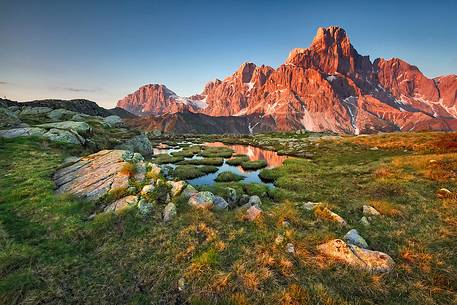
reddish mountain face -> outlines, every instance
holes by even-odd
[[[218,80],[208,83],[201,94],[186,98],[177,97],[173,92],[160,85],[149,85],[141,88],[136,92],[119,101],[118,106],[137,114],[160,114],[186,111],[203,113],[212,116],[238,116],[255,115],[274,120],[277,130],[306,129],[312,131],[331,131],[341,133],[369,133],[381,131],[457,130],[457,75],[452,75],[429,79],[422,74],[418,68],[398,59],[377,59],[372,63],[368,56],[361,56],[352,45],[345,31],[338,27],[320,28],[310,47],[291,51],[285,63],[276,69],[266,66],[259,67],[252,63],[245,63],[232,75],[223,80]]]
[[[138,115],[160,115],[185,111],[192,111],[197,112],[205,103],[195,98],[193,100],[179,96],[164,85],[154,84],[150,84],[141,87],[136,91],[118,102],[116,106]]]

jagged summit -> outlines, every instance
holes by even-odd
[[[318,28],[316,35],[308,48],[297,48],[292,50],[284,64],[277,68],[245,62],[234,73],[223,80],[217,80],[207,83],[202,93],[188,98],[177,97],[174,93],[168,94],[165,86],[159,88],[155,85],[143,86],[136,92],[120,101],[117,105],[137,114],[160,114],[186,111],[197,112],[212,116],[237,116],[254,115],[267,116],[274,119],[278,130],[306,129],[313,131],[332,131],[342,133],[369,133],[381,131],[440,130],[457,130],[457,77],[446,76],[429,79],[416,67],[398,58],[370,61],[369,57],[360,55],[351,43],[349,37],[343,28],[336,26]]]

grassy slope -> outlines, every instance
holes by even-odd
[[[155,207],[152,218],[142,219],[133,208],[118,216],[110,214],[98,216],[92,221],[86,220],[93,210],[93,205],[53,194],[50,177],[67,152],[36,140],[0,141],[0,304],[66,304],[70,303],[107,304],[177,303],[186,300],[195,304],[265,304],[450,304],[456,300],[457,260],[455,253],[457,246],[457,212],[455,199],[437,200],[434,193],[441,186],[456,191],[455,153],[422,154],[392,150],[370,150],[347,141],[321,143],[313,161],[302,159],[289,159],[274,175],[283,199],[279,205],[267,202],[268,212],[256,223],[244,222],[239,211],[223,212],[193,211],[182,201],[178,201],[178,217],[167,226],[161,224],[161,207]],[[347,230],[315,218],[314,214],[298,208],[295,204],[309,200],[326,202],[330,208],[342,216],[365,237],[372,248],[390,254],[397,264],[393,272],[381,276],[371,275],[330,261],[316,253],[315,246],[329,239],[342,236]],[[357,223],[361,216],[361,206],[367,203],[377,204],[387,216],[375,220],[370,227],[365,228]],[[177,283],[182,276],[186,284],[185,292],[178,292]],[[286,242],[294,243],[295,254],[285,253]],[[285,241],[277,246],[274,241],[278,234],[285,236]],[[386,142],[397,143],[403,138],[394,135]],[[371,145],[369,138],[365,138],[363,145]],[[430,167],[429,159],[438,160]],[[424,135],[417,134],[419,144]]]

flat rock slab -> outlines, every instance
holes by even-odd
[[[373,251],[361,248],[357,246],[348,244],[339,238],[328,242],[317,247],[318,251],[326,256],[357,268],[363,269],[370,272],[377,273],[389,272],[393,269],[394,263],[393,259],[385,253],[377,251]]]
[[[56,193],[69,193],[81,198],[92,200],[97,200],[103,196],[111,190],[122,188],[128,188],[129,184],[129,177],[127,173],[121,173],[122,169],[127,163],[121,158],[125,151],[121,150],[104,150],[82,158],[69,166],[64,167],[56,171],[53,178],[57,188]]]

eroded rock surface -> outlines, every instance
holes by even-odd
[[[363,269],[371,272],[378,273],[387,272],[391,271],[394,265],[393,259],[388,255],[386,253],[364,249],[354,245],[348,244],[340,239],[335,239],[317,247],[318,251],[326,256],[357,268]]]
[[[122,172],[123,167],[128,163],[122,159],[123,150],[103,150],[83,158],[69,166],[57,170],[53,178],[57,188],[56,193],[70,193],[80,198],[85,198],[91,200],[96,200],[100,198],[111,190],[122,188],[128,188],[129,184],[129,174]]]

